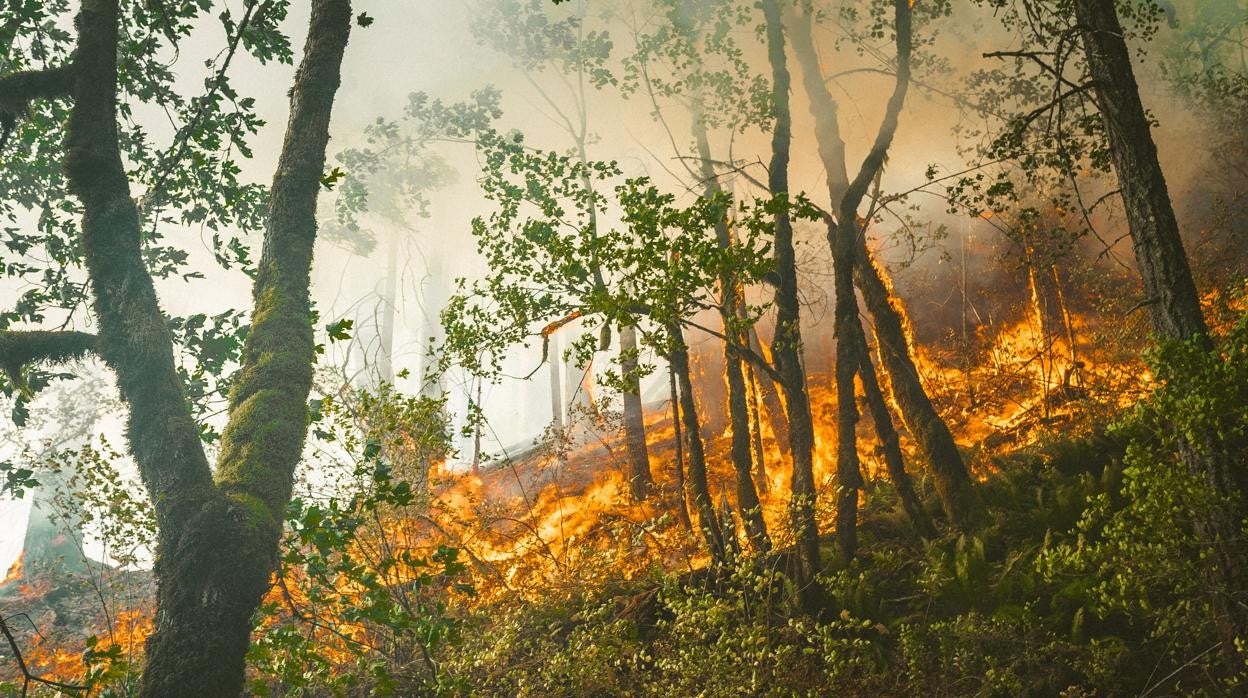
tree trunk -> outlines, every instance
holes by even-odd
[[[852,183],[846,171],[844,146],[837,121],[837,105],[826,88],[811,37],[810,15],[798,12],[794,18],[794,50],[803,67],[804,83],[815,119],[818,148],[828,176],[829,193],[837,210],[837,225],[829,224],[829,243],[835,252],[840,234],[835,228],[843,225],[853,247],[852,274],[872,317],[883,366],[902,419],[931,467],[945,514],[954,525],[968,524],[976,508],[971,479],[949,429],[935,409],[922,385],[911,354],[900,309],[870,254],[857,221],[857,208],[870,181],[881,171],[908,87],[911,33],[909,5],[899,1],[895,4],[898,51],[898,81],[874,147]]]
[[[752,365],[747,363],[744,367],[746,372],[745,379],[747,386],[747,405],[749,413],[749,424],[754,466],[754,478],[758,491],[764,493],[768,491],[769,487],[766,465],[766,455],[763,442],[762,431],[760,389],[755,369]]]
[[[395,328],[397,312],[398,263],[398,235],[390,234],[386,246],[386,272],[383,291],[380,300],[380,324],[378,334],[377,368],[376,373],[381,383],[393,384],[395,377],[393,362]]]
[[[630,491],[634,502],[644,501],[653,482],[650,467],[638,373],[637,344],[635,329],[631,326],[624,325],[619,328],[621,351],[621,366],[625,387],[622,397],[626,443],[630,461]]]
[[[788,419],[775,382],[768,374],[758,375],[757,387],[763,407],[778,447],[782,455],[788,455],[789,449]],[[759,356],[764,356],[763,346],[756,327],[752,326],[747,331],[749,347],[753,353]]]
[[[838,480],[837,539],[843,559],[849,560],[856,554],[858,493],[863,484],[856,440],[856,427],[859,417],[856,400],[854,379],[862,362],[859,352],[866,342],[860,339],[862,332],[853,283],[854,239],[858,233],[857,224],[837,226],[829,222],[828,236],[833,259],[834,283],[834,322],[836,338],[835,363],[835,380],[837,400],[837,476]],[[810,97],[811,112],[816,124],[817,145],[825,167],[830,198],[833,206],[841,204],[849,187],[844,162],[844,146],[836,127],[836,106],[826,89],[812,42],[809,17],[803,14],[794,24],[796,29],[791,32],[794,51],[802,68],[805,89]]]
[[[821,568],[815,505],[816,494],[813,467],[814,432],[801,354],[800,309],[792,224],[787,211],[782,207],[776,213],[774,245],[778,280],[776,293],[777,325],[771,350],[786,398],[790,446],[793,464],[791,484],[791,513],[799,563],[795,581],[802,592],[802,602],[808,611],[814,611],[820,600],[814,578]],[[791,121],[789,102],[790,82],[780,10],[777,0],[761,0],[760,4],[765,18],[768,56],[772,72],[772,95],[775,120],[772,137],[772,155],[769,170],[769,189],[773,197],[787,197],[789,193],[788,173],[790,157]]]
[[[1183,340],[1193,338],[1208,344],[1207,329],[1150,129],[1149,121],[1142,104],[1122,29],[1112,0],[1075,0],[1075,9],[1082,36],[1097,103],[1105,126],[1130,228],[1135,256],[1143,281],[1147,305],[1156,333],[1162,338]]]
[[[863,482],[857,449],[856,430],[859,414],[857,409],[854,379],[864,359],[859,352],[865,347],[853,283],[853,238],[857,231],[856,222],[849,226],[839,224],[832,249],[833,255],[835,302],[834,320],[837,341],[835,375],[837,399],[837,469],[838,485],[837,538],[843,559],[850,560],[856,555],[858,494]]]
[[[721,562],[725,559],[725,547],[723,535],[709,490],[703,443],[700,431],[700,422],[695,402],[687,349],[681,328],[674,324],[667,327],[670,346],[668,359],[679,385],[680,410],[683,431],[687,438],[688,452],[688,494],[698,514],[698,524],[714,561]]]
[[[764,553],[770,550],[770,541],[763,516],[758,492],[755,486],[748,401],[742,360],[733,345],[744,346],[748,341],[740,327],[740,311],[741,300],[736,277],[729,273],[720,274],[720,314],[725,337],[724,354],[728,409],[731,434],[731,458],[735,472],[738,507],[751,545],[756,552]],[[720,195],[722,191],[712,163],[711,150],[702,107],[701,95],[695,91],[693,98],[693,133],[699,157],[701,172],[705,185],[704,196],[709,199]],[[722,251],[728,249],[733,245],[726,217],[715,222],[717,244]]]
[[[311,383],[313,347],[308,285],[315,228],[315,202],[323,166],[329,118],[350,23],[350,5],[344,0],[318,0],[314,4],[305,55],[291,92],[292,112],[273,187],[263,253],[256,282],[256,305],[240,371],[230,403],[230,420],[224,435],[215,484],[174,365],[172,340],[141,254],[141,226],[119,151],[116,127],[118,8],[116,0],[84,0],[78,23],[79,45],[75,55],[74,106],[68,124],[66,172],[73,192],[82,200],[84,254],[94,295],[101,357],[116,372],[119,388],[130,409],[128,432],[130,447],[155,508],[158,527],[155,573],[158,589],[154,634],[148,640],[142,695],[173,696],[194,685],[197,696],[239,696],[252,619],[275,564],[282,519],[306,430],[306,402]]]
[[[681,415],[675,365],[669,362],[669,382],[670,400],[674,439],[675,470],[676,494],[678,505],[677,509],[679,518],[684,527],[688,531],[692,531],[692,527],[686,495],[686,491],[683,438],[681,424]]]
[[[858,337],[862,344],[857,352],[861,362],[859,374],[874,427],[890,478],[893,483],[904,510],[921,535],[929,539],[936,538],[937,532],[928,513],[914,488],[912,480],[906,470],[898,436],[885,398],[880,388],[875,368],[871,361],[869,350],[865,342],[865,334],[860,330]]]
[[[562,431],[564,427],[563,413],[564,407],[560,366],[561,355],[559,337],[557,332],[551,334],[547,340],[547,360],[550,371],[550,389],[551,393],[552,427],[558,431]]]
[[[947,519],[955,526],[964,527],[972,524],[978,507],[970,476],[950,430],[933,405],[924,388],[910,351],[901,311],[894,307],[892,295],[864,244],[858,246],[858,263],[855,270],[855,279],[872,316],[877,344],[886,376],[903,422],[914,438],[932,470],[937,493]]]
[[[252,618],[276,563],[281,524],[305,438],[314,349],[309,287],[317,198],[324,166],[330,116],[352,17],[348,0],[314,0],[304,56],[291,91],[291,113],[272,188],[263,250],[255,279],[252,323],[231,395],[215,480],[174,361],[173,339],[143,259],[141,219],[126,176],[117,131],[119,9],[117,0],[84,0],[76,24],[78,42],[69,74],[73,104],[66,126],[66,178],[71,192],[82,202],[82,247],[99,333],[90,346],[115,373],[119,391],[128,408],[127,439],[157,518],[157,546],[154,573],[158,587],[154,633],[148,638],[141,696],[183,695],[191,686],[196,695],[235,697],[241,693]],[[48,353],[45,359],[73,353],[71,346]],[[62,340],[78,333],[57,333]]]
[[[350,29],[351,9],[348,0],[315,0],[304,52],[290,95],[291,113],[272,187],[264,244],[255,284],[252,326],[243,349],[242,366],[230,399],[230,419],[222,435],[214,492],[201,500],[181,531],[159,530],[156,570],[158,585],[156,629],[149,641],[142,695],[171,696],[193,685],[198,696],[236,696],[242,691],[243,667],[253,616],[275,566],[282,521],[307,431],[307,398],[311,389],[314,346],[309,290],[311,262],[316,233],[315,214],[334,98],[340,81],[341,64]]]
[[[1075,0],[1075,10],[1082,37],[1096,100],[1104,123],[1130,229],[1136,261],[1142,277],[1147,304],[1155,333],[1164,340],[1196,342],[1205,349],[1213,349],[1148,122],[1140,96],[1121,26],[1112,0]],[[1195,434],[1188,439],[1208,442],[1213,448],[1184,448],[1183,460],[1194,476],[1205,479],[1223,504],[1195,521],[1198,534],[1213,550],[1207,559],[1211,583],[1210,594],[1224,659],[1232,670],[1242,670],[1243,664],[1234,644],[1248,637],[1248,608],[1243,580],[1248,579],[1248,544],[1241,525],[1248,515],[1248,479],[1240,459],[1215,455],[1222,450],[1218,434]]]
[[[471,471],[473,475],[479,475],[482,453],[482,432],[481,423],[478,421],[473,424],[473,445],[471,465]],[[482,377],[477,376],[477,381],[474,401],[473,405],[475,409],[480,410],[482,403]]]

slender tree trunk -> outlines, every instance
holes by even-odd
[[[906,470],[898,436],[892,420],[886,400],[880,388],[875,368],[871,361],[869,349],[865,343],[865,334],[858,332],[859,340],[863,342],[857,353],[861,361],[859,376],[862,382],[867,404],[889,475],[904,509],[911,521],[922,536],[930,539],[936,536],[937,532],[928,513],[914,488],[913,482]]]
[[[709,489],[703,443],[700,431],[700,422],[694,398],[687,348],[681,328],[677,325],[669,325],[667,329],[671,346],[668,359],[679,385],[680,409],[683,431],[687,437],[688,453],[688,475],[687,479],[688,493],[698,514],[698,524],[714,561],[721,562],[725,559],[725,546],[723,534]]]
[[[471,473],[477,476],[480,472],[480,465],[482,453],[481,443],[482,437],[482,429],[479,421],[473,425],[473,446],[471,466]],[[477,410],[481,409],[482,391],[482,378],[478,375],[475,393],[474,405]]]
[[[789,444],[788,419],[775,382],[769,375],[758,375],[757,387],[766,415],[781,454],[787,456],[789,452]],[[758,356],[764,356],[763,345],[759,337],[756,327],[751,326],[747,331],[750,350]]]
[[[621,369],[624,375],[625,389],[622,396],[624,417],[625,437],[630,465],[630,491],[634,501],[639,502],[645,499],[653,482],[650,467],[638,371],[636,331],[632,326],[624,325],[619,328],[621,351]]]
[[[377,356],[377,376],[381,382],[393,384],[395,377],[393,362],[395,328],[397,312],[398,280],[398,235],[392,234],[388,236],[386,247],[386,272],[383,291],[380,298],[381,314],[378,336],[379,346]]]
[[[556,331],[549,336],[547,347],[547,359],[550,371],[550,382],[552,421],[552,425],[555,430],[562,431],[564,426],[563,413],[564,409],[560,365],[561,356],[559,335]]]
[[[1122,28],[1112,0],[1076,0],[1074,4],[1098,106],[1104,123],[1130,229],[1136,261],[1142,277],[1147,304],[1155,333],[1164,340],[1192,341],[1209,350],[1213,349],[1149,125],[1140,97]],[[1248,546],[1242,523],[1248,516],[1248,476],[1240,456],[1224,453],[1226,445],[1217,434],[1198,434],[1187,437],[1207,448],[1184,447],[1183,460],[1194,476],[1205,479],[1222,504],[1198,518],[1195,524],[1201,539],[1213,548],[1207,559],[1211,583],[1210,594],[1224,659],[1232,670],[1243,671],[1243,661],[1234,644],[1248,637],[1248,594],[1244,580],[1248,578]]]
[[[678,504],[678,515],[682,524],[687,531],[692,531],[692,527],[686,494],[684,444],[681,423],[681,414],[675,364],[669,363],[669,389],[674,438],[676,495]]]
[[[871,314],[883,366],[903,421],[915,438],[932,471],[946,516],[956,525],[965,525],[972,517],[976,505],[970,477],[950,431],[933,406],[921,382],[910,351],[902,313],[869,252],[857,221],[857,208],[870,181],[880,173],[909,84],[910,10],[898,0],[895,7],[899,59],[897,84],[875,144],[854,181],[850,181],[846,170],[844,146],[837,121],[837,105],[825,86],[811,37],[810,15],[797,11],[794,20],[794,51],[803,66],[804,83],[815,119],[818,148],[828,176],[829,193],[837,210],[837,224],[829,224],[829,244],[835,251],[843,233],[852,243],[854,279]]]
[[[755,465],[754,476],[757,489],[761,493],[767,492],[769,488],[766,465],[766,455],[764,447],[762,432],[760,390],[756,373],[754,367],[747,363],[745,367],[746,373],[745,378],[747,386],[747,404],[749,412],[749,423],[753,460]]]
[[[766,553],[771,547],[757,491],[755,487],[747,393],[742,360],[732,345],[743,346],[747,343],[744,332],[739,329],[741,300],[736,278],[727,272],[719,277],[720,293],[720,313],[725,335],[724,355],[731,437],[731,459],[735,470],[738,507],[750,542],[756,552]],[[701,95],[695,91],[693,98],[693,131],[705,187],[704,194],[708,199],[723,194],[713,166],[711,150],[702,107]],[[727,219],[722,218],[715,223],[717,243],[724,251],[732,246],[732,242]]]
[[[776,214],[775,234],[777,326],[771,352],[786,396],[790,446],[793,462],[791,516],[798,553],[799,568],[795,580],[802,592],[802,601],[807,610],[814,610],[820,600],[814,578],[821,568],[815,505],[816,496],[813,466],[814,432],[801,353],[800,310],[792,223],[787,212],[782,207]],[[788,173],[790,156],[791,120],[789,103],[790,77],[785,54],[785,41],[778,0],[761,0],[760,4],[765,18],[768,56],[772,72],[772,95],[775,120],[772,137],[772,154],[769,171],[769,187],[773,197],[786,197],[789,193]]]
[[[857,543],[858,492],[863,485],[856,438],[856,427],[859,417],[856,401],[854,380],[864,359],[858,354],[865,346],[853,283],[854,239],[858,233],[857,225],[835,225],[830,222],[828,233],[834,270],[835,379],[837,399],[837,467],[838,483],[837,540],[843,558],[847,560],[855,556]],[[836,106],[826,89],[812,42],[809,17],[804,14],[795,21],[791,37],[795,54],[802,67],[805,89],[810,97],[811,112],[815,119],[818,148],[826,170],[829,194],[834,207],[841,203],[849,187],[844,162],[844,147],[836,126]]]

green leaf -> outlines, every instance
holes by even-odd
[[[343,341],[351,339],[350,331],[353,327],[353,320],[347,318],[343,318],[335,322],[326,325],[326,330],[331,341]]]

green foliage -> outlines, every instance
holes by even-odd
[[[557,18],[546,8],[547,0],[501,0],[491,3],[475,15],[472,31],[478,42],[512,58],[517,68],[528,73],[552,69],[564,75],[571,75],[601,87],[616,81],[607,65],[614,45],[606,31],[585,29],[585,3],[580,3],[580,13]]]
[[[701,310],[714,307],[716,282],[723,273],[747,283],[759,280],[772,268],[763,215],[778,203],[768,202],[741,205],[742,239],[735,247],[720,249],[713,228],[728,213],[728,197],[698,198],[686,206],[678,206],[674,195],[662,192],[646,178],[625,178],[617,164],[591,161],[528,148],[518,134],[503,135],[491,130],[478,135],[477,144],[486,165],[482,184],[486,197],[497,204],[493,213],[473,220],[473,235],[490,271],[484,280],[461,286],[441,315],[447,334],[447,361],[455,360],[471,371],[499,376],[501,358],[509,346],[526,344],[548,324],[578,318],[589,327],[573,348],[586,355],[598,346],[599,326],[637,325],[640,317],[649,321],[641,326],[643,342],[663,352],[667,335],[657,330],[669,323],[684,323]],[[607,212],[619,212],[608,220]]]
[[[756,13],[753,4],[732,0],[692,3],[675,0],[664,0],[655,4],[664,21],[652,22],[636,35],[633,53],[623,58],[620,91],[627,96],[644,96],[652,100],[654,117],[663,119],[660,98],[694,110],[693,116],[709,129],[724,127],[742,132],[750,127],[768,129],[773,113],[770,81],[751,66],[746,51],[757,50],[757,45],[741,42],[742,29],[752,28]]]
[[[1217,659],[1206,651],[1216,643],[1209,600],[1212,582],[1207,573],[1208,544],[1200,533],[1200,522],[1226,509],[1243,514],[1241,495],[1220,492],[1186,465],[1195,457],[1241,469],[1244,450],[1248,443],[1248,317],[1237,323],[1216,351],[1209,352],[1192,343],[1169,343],[1154,352],[1150,360],[1160,385],[1149,401],[1141,404],[1115,426],[1130,439],[1121,476],[1121,490],[1094,496],[1079,522],[1077,539],[1046,551],[1036,563],[1048,579],[1073,582],[1067,588],[1100,618],[1126,617],[1143,629],[1177,661],[1196,658],[1207,664]],[[1248,533],[1248,521],[1238,519],[1244,533]]]
[[[402,695],[436,686],[443,679],[430,653],[457,636],[458,623],[447,610],[450,596],[473,594],[459,550],[440,545],[427,549],[418,536],[428,504],[426,470],[449,452],[449,440],[442,401],[423,397],[403,397],[385,385],[377,392],[348,393],[352,399],[326,397],[315,401],[311,411],[316,437],[347,456],[345,479],[332,485],[336,495],[295,497],[288,506],[277,588],[261,608],[259,633],[248,657],[258,674],[250,689],[257,695],[271,695],[275,686],[281,686],[282,695],[317,695],[328,689],[336,694],[366,689],[377,695]],[[324,463],[325,472],[334,473],[333,463]],[[416,673],[410,671],[413,661],[418,662]]]
[[[236,91],[229,70],[243,53],[259,61],[291,62],[290,42],[279,28],[287,13],[288,1],[249,3],[243,9],[224,7],[216,15],[227,49],[205,61],[206,76],[201,87],[186,91],[176,80],[175,68],[193,28],[210,19],[213,3],[200,0],[194,2],[122,3],[119,72],[119,112],[120,142],[143,216],[145,259],[156,278],[182,275],[188,258],[181,246],[164,242],[164,232],[172,227],[199,225],[211,231],[219,262],[228,267],[249,265],[238,231],[261,230],[267,195],[265,187],[242,180],[239,159],[252,156],[248,142],[264,123],[255,112],[255,100]],[[54,308],[72,312],[84,302],[78,234],[79,204],[68,193],[62,167],[64,152],[61,124],[69,111],[66,102],[40,99],[18,119],[2,153],[0,216],[5,219],[0,250],[0,274],[21,282],[25,289],[10,307],[0,308],[0,328],[19,322],[39,322]],[[69,30],[77,4],[59,0],[52,2],[21,2],[6,11],[5,73],[64,65],[70,58],[76,36]],[[139,125],[139,115],[153,108],[168,114],[175,129],[171,135],[160,137]]]
[[[182,318],[171,318],[169,323],[178,351],[179,363],[177,367],[201,433],[201,438],[208,443],[215,443],[221,436],[209,419],[222,411],[228,399],[233,377],[240,366],[242,349],[250,328],[242,311],[229,310],[214,316],[197,314]]]
[[[23,497],[27,489],[31,489],[39,485],[39,481],[34,477],[34,473],[31,469],[17,466],[7,460],[0,462],[0,475],[3,475],[4,480],[0,487],[0,493],[19,499]]]

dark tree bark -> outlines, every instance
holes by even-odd
[[[687,347],[681,328],[677,325],[668,325],[667,330],[670,345],[668,359],[679,386],[680,413],[683,432],[687,438],[688,454],[688,476],[686,482],[689,497],[693,502],[698,515],[698,525],[714,561],[721,562],[725,559],[725,546],[724,537],[709,490],[704,449],[690,371]]]
[[[901,310],[893,305],[895,300],[864,243],[860,238],[857,250],[855,280],[871,315],[882,365],[903,422],[914,438],[932,471],[937,494],[946,517],[953,526],[965,528],[974,524],[979,512],[979,505],[968,470],[947,425],[936,410],[925,390],[911,354]]]
[[[625,389],[622,396],[625,432],[625,436],[630,466],[630,492],[634,501],[639,502],[645,500],[653,483],[648,453],[638,370],[636,333],[633,327],[625,325],[619,328],[621,351],[621,370],[624,375]]]
[[[798,554],[798,568],[795,580],[803,594],[803,606],[812,611],[819,602],[818,589],[813,580],[821,568],[815,507],[816,494],[813,467],[814,432],[804,369],[801,363],[802,341],[800,327],[800,310],[792,223],[786,210],[782,208],[776,213],[774,246],[778,281],[775,298],[777,309],[777,324],[772,346],[772,354],[786,398],[790,446],[793,465],[791,514]],[[791,119],[789,100],[791,81],[785,53],[785,40],[778,0],[761,0],[760,4],[765,20],[768,57],[772,73],[772,96],[775,122],[773,127],[768,185],[772,196],[782,197],[789,194],[788,172],[790,159]]]
[[[731,437],[731,458],[735,471],[738,507],[750,542],[756,552],[763,553],[769,551],[771,546],[757,490],[755,486],[747,390],[742,359],[732,345],[743,346],[747,343],[744,331],[738,330],[741,300],[737,280],[730,273],[720,275],[720,313],[725,335],[724,355]],[[693,131],[705,187],[704,194],[708,199],[720,195],[722,190],[713,166],[710,144],[703,113],[700,94],[693,97]],[[733,244],[726,217],[715,223],[717,243],[720,249],[728,249]]]
[[[1077,0],[1074,5],[1082,35],[1095,97],[1104,123],[1118,177],[1132,238],[1134,253],[1144,283],[1145,299],[1155,331],[1161,337],[1181,340],[1194,338],[1207,343],[1207,329],[1150,128],[1149,121],[1142,104],[1122,28],[1111,0]]]
[[[1212,346],[1149,125],[1140,97],[1123,31],[1112,0],[1075,0],[1075,13],[1082,36],[1095,98],[1103,119],[1122,195],[1137,265],[1141,274],[1154,333],[1164,340],[1195,342],[1209,351]],[[1204,479],[1223,504],[1197,518],[1196,525],[1200,538],[1213,548],[1206,561],[1210,574],[1210,594],[1224,659],[1233,671],[1244,668],[1234,643],[1248,637],[1248,593],[1243,580],[1248,579],[1248,544],[1241,524],[1248,516],[1248,472],[1244,468],[1242,454],[1227,453],[1219,434],[1188,435],[1206,448],[1184,447],[1183,460],[1194,476]]]
[[[692,525],[686,496],[685,465],[684,449],[681,422],[681,413],[675,366],[669,363],[669,382],[670,400],[674,439],[676,496],[678,505],[677,510],[681,523],[687,531],[692,531]]]
[[[865,343],[865,335],[859,332],[858,337],[863,343],[857,352],[861,362],[860,375],[868,408],[890,478],[893,483],[904,510],[922,537],[930,539],[936,538],[937,532],[931,518],[914,488],[913,482],[906,470],[898,434],[894,426],[886,400],[880,388],[875,368],[871,361],[869,350]]]
[[[822,79],[810,34],[810,17],[801,13],[797,15],[798,30],[794,32],[795,51],[810,75],[804,83],[812,103],[820,154],[828,174],[829,191],[837,208],[836,224],[851,228],[854,255],[853,268],[854,279],[871,314],[883,366],[901,417],[930,465],[945,514],[952,523],[962,526],[970,523],[977,509],[971,479],[947,425],[936,411],[923,387],[909,347],[901,311],[868,250],[865,237],[857,222],[857,209],[869,184],[882,168],[909,85],[912,32],[909,5],[898,2],[895,6],[898,56],[897,83],[875,143],[854,181],[850,182],[846,171],[844,146],[836,119],[837,107]],[[830,244],[835,250],[838,233],[829,229]]]
[[[83,203],[82,243],[99,335],[60,333],[27,336],[24,347],[33,348],[32,337],[46,344],[32,360],[58,360],[90,349],[116,373],[119,392],[130,409],[126,436],[154,508],[158,527],[155,573],[158,583],[156,626],[148,642],[142,694],[148,696],[179,695],[192,686],[198,696],[238,696],[241,692],[252,618],[275,566],[282,519],[306,432],[306,403],[311,383],[313,346],[308,284],[315,225],[315,204],[324,162],[330,114],[350,24],[350,4],[345,0],[314,0],[306,50],[291,93],[291,117],[274,181],[268,224],[256,285],[253,321],[236,384],[215,478],[205,455],[175,364],[172,338],[142,257],[140,216],[129,187],[118,143],[117,112],[119,6],[117,0],[83,0],[77,23],[78,43],[72,64],[31,94],[35,97],[69,97],[73,102],[66,128],[66,174],[71,192]]]

